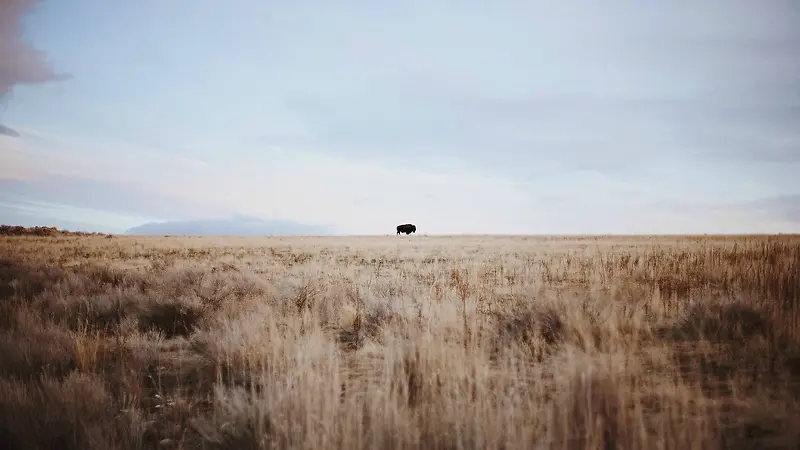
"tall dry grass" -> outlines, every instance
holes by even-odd
[[[266,448],[697,449],[799,448],[800,431],[800,238],[795,236],[636,238],[409,237],[389,238],[249,238],[38,237],[0,237],[0,446],[17,449]]]

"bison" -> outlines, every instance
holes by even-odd
[[[416,226],[413,224],[403,224],[397,226],[397,235],[400,235],[400,233],[404,233],[407,235],[416,231]]]

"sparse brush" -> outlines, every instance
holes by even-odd
[[[800,427],[800,236],[682,237],[496,237],[430,238],[401,242],[379,238],[230,238],[226,240],[44,234],[40,236],[0,236],[0,296],[0,445],[4,448],[185,448],[248,449],[291,448],[572,449],[607,448],[716,449],[795,448]]]

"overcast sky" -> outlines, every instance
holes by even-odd
[[[8,90],[0,105],[0,122],[21,136],[0,136],[0,222],[28,220],[120,231],[146,221],[220,217],[237,214],[330,227],[338,233],[390,234],[397,223],[412,222],[426,233],[665,233],[800,232],[800,7],[796,1],[726,0],[641,2],[580,0],[560,1],[333,1],[87,0],[55,1],[5,0],[0,7],[0,92]]]

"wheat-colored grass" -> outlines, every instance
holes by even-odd
[[[179,238],[76,236],[0,236],[0,440],[4,448],[123,449],[141,448],[488,449],[702,449],[799,448],[800,420],[800,236],[556,238],[513,237]]]

